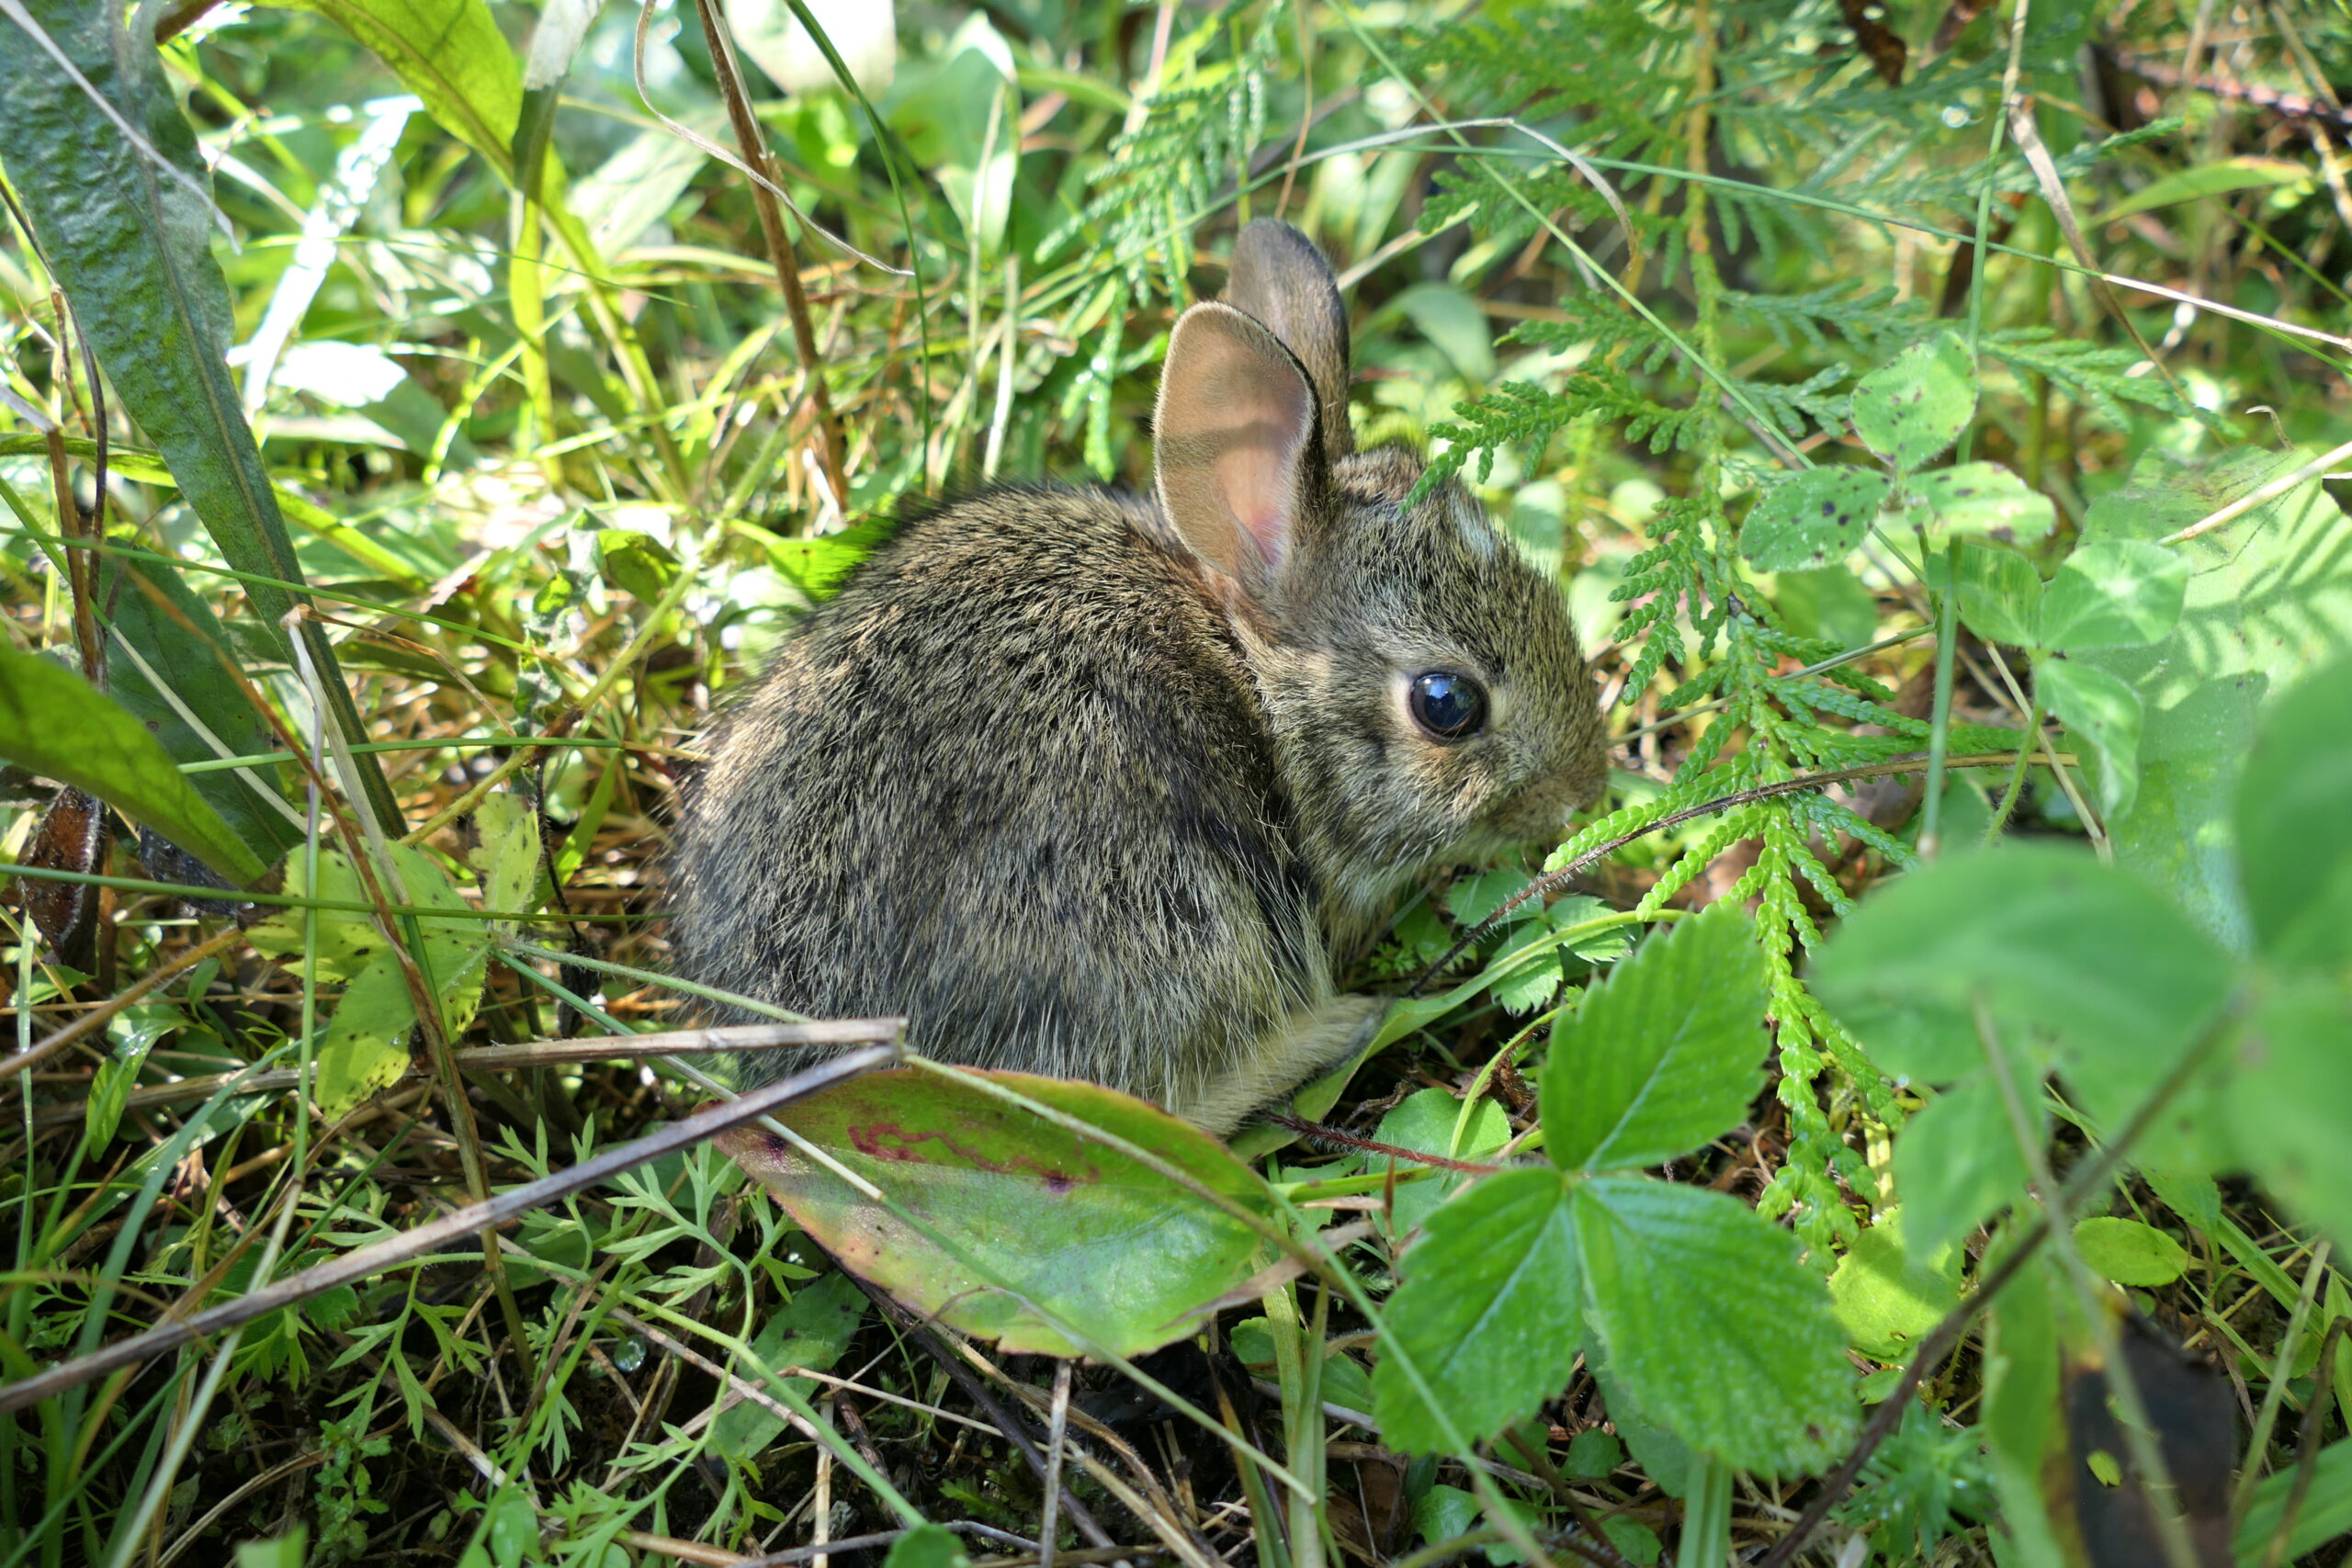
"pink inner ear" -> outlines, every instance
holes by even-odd
[[[1255,545],[1265,565],[1279,567],[1287,550],[1295,504],[1291,462],[1296,455],[1295,446],[1285,451],[1284,433],[1262,423],[1235,434],[1238,439],[1216,463],[1216,485],[1229,514]]]
[[[1302,464],[1313,432],[1315,409],[1312,394],[1295,360],[1263,327],[1227,307],[1203,305],[1179,322],[1159,402],[1157,435],[1160,493],[1171,521],[1201,556],[1227,570],[1278,566],[1289,553],[1303,492]]]

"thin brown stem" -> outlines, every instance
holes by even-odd
[[[1925,771],[1928,759],[1919,756],[1844,769],[1805,774],[1734,793],[1679,810],[1611,839],[1559,868],[1536,878],[1455,942],[1441,958],[1426,968],[1406,993],[1407,998],[1419,997],[1431,981],[1521,904],[1563,887],[1595,863],[1631,842],[1693,818],[1799,792],[1871,778],[1893,776]],[[1999,752],[1946,758],[1943,764],[1949,769],[2013,765],[2018,759],[2018,752]],[[2073,760],[2044,751],[2028,759],[2045,763]]]
[[[804,385],[817,434],[820,460],[835,505],[846,514],[849,500],[840,433],[823,374],[823,367],[793,242],[785,227],[780,204],[771,186],[781,182],[781,169],[765,147],[763,136],[747,98],[729,37],[712,0],[696,0],[696,8],[704,31],[714,73],[745,164],[764,178],[752,180],[750,191],[786,304],[804,376]]]

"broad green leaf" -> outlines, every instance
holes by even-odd
[[[1402,1283],[1385,1308],[1382,1356],[1373,1374],[1377,1415],[1385,1441],[1408,1452],[1443,1451],[1448,1446],[1440,1424],[1401,1371],[1389,1347],[1411,1360],[1464,1440],[1483,1442],[1562,1391],[1574,1366],[1580,1337],[1581,1302],[1576,1246],[1569,1221],[1568,1191],[1561,1172],[1546,1168],[1521,1168],[1485,1178],[1431,1213],[1421,1238],[1403,1258]]]
[[[1581,1008],[1556,1026],[1540,1082],[1546,1147],[1555,1164],[1569,1169],[1637,1168],[1671,1159],[1708,1142],[1739,1122],[1760,1087],[1767,996],[1764,963],[1751,923],[1733,906],[1721,904],[1648,941],[1587,993]]]
[[[197,857],[237,886],[249,886],[262,877],[267,866],[182,774],[166,750],[137,718],[61,664],[0,643],[0,756],[39,774],[107,801]]]
[[[2118,1216],[2096,1216],[2080,1221],[2073,1228],[2073,1240],[2086,1265],[2100,1277],[2120,1284],[2152,1288],[2171,1283],[2186,1270],[2189,1260],[2186,1251],[2175,1238],[2142,1222]]]
[[[413,998],[394,952],[368,917],[322,911],[317,916],[319,971],[347,976],[348,983],[317,1052],[317,1099],[328,1116],[339,1115],[400,1076],[409,1058],[402,1043],[417,1022]],[[389,852],[391,874],[380,881],[386,898],[422,909],[447,909],[453,919],[422,915],[392,921],[403,938],[422,937],[410,953],[434,992],[444,1032],[453,1039],[471,1023],[481,995],[492,937],[488,923],[477,919],[436,863],[414,847],[394,844]],[[302,950],[302,910],[290,908],[253,929],[255,948],[300,959]],[[339,851],[321,853],[322,897],[368,902],[364,886]],[[289,857],[289,887],[301,892],[303,858]]]
[[[2111,815],[2107,824],[2120,863],[2139,869],[2188,907],[2199,922],[2243,952],[2252,940],[2240,894],[2232,818],[2237,782],[2254,740],[2256,716],[2270,692],[2283,691],[2352,646],[2352,552],[2343,548],[2345,515],[2314,479],[2194,539],[2164,547],[2185,556],[2192,569],[2180,625],[2153,646],[2086,651],[2076,659],[2117,675],[2137,690],[2144,705],[2140,791],[2130,811]],[[2206,465],[2188,468],[2155,453],[2143,458],[2125,487],[2091,506],[2083,525],[2086,544],[2105,539],[2157,540],[2191,525],[2316,456],[2311,449],[2279,453],[2241,448]]]
[[[1416,1533],[1431,1546],[1454,1540],[1480,1527],[1487,1516],[1477,1495],[1461,1488],[1441,1483],[1431,1486],[1414,1506],[1409,1521]],[[1525,1561],[1523,1553],[1507,1543],[1498,1541],[1484,1547],[1484,1558],[1496,1568],[1512,1568]],[[1498,1499],[1521,1523],[1532,1530],[1539,1523],[1532,1509],[1506,1494]]]
[[[1139,1354],[1194,1331],[1198,1312],[1248,1279],[1268,1261],[1268,1245],[1251,1226],[1195,1190],[1111,1148],[996,1099],[962,1078],[899,1069],[868,1074],[784,1108],[776,1118],[882,1191],[911,1220],[867,1197],[780,1138],[751,1126],[722,1137],[718,1144],[843,1265],[957,1330],[997,1340],[1009,1351],[1071,1355],[1079,1350],[1046,1317],[1067,1322],[1096,1346],[1124,1355]],[[1101,1087],[1006,1072],[985,1077],[1152,1153],[1230,1204],[1272,1224],[1273,1201],[1258,1177],[1208,1135],[1142,1101]]]
[[[2341,1247],[2352,1244],[2352,987],[2340,977],[2297,976],[2271,981],[2238,1043],[2232,1068],[2222,1079],[2228,1116],[2240,1164],[2301,1218],[2321,1224]]]
[[[1408,318],[1423,337],[1439,349],[1464,380],[1477,386],[1492,379],[1497,367],[1491,330],[1480,303],[1464,290],[1449,283],[1423,282],[1408,288],[1392,301],[1392,307]]]
[[[1371,1412],[1376,1401],[1368,1371],[1344,1350],[1327,1341],[1321,1371],[1320,1396],[1323,1401],[1355,1412]],[[1271,1378],[1275,1374],[1277,1355],[1271,1321],[1261,1315],[1235,1323],[1227,1338],[1237,1359]]]
[[[2313,182],[2316,174],[2307,164],[2293,160],[2241,155],[2165,174],[2098,214],[2091,222],[2103,225],[2137,213],[2202,197],[2252,189],[2264,189]]]
[[[1021,139],[1017,127],[1021,103],[1013,56],[1007,42],[983,14],[971,12],[934,57],[909,61],[899,74],[888,109],[889,120],[919,164],[933,172],[968,241],[975,243],[985,256],[993,256],[1001,243],[1011,208]]]
[[[2322,1448],[2312,1466],[2310,1487],[2287,1535],[2286,1548],[2277,1560],[2290,1564],[2352,1532],[2352,1438],[2344,1438]],[[2241,1563],[2258,1564],[2265,1561],[2271,1541],[2285,1520],[2285,1505],[2297,1482],[2297,1466],[2288,1466],[2265,1478],[2257,1486],[2235,1537],[2235,1549]]]
[[[364,970],[389,944],[372,918],[365,913],[322,909],[311,912],[314,927],[309,972],[322,981],[348,981]],[[292,896],[344,903],[368,904],[368,891],[340,850],[326,848],[320,853],[317,888],[310,886],[307,855],[295,854],[287,861],[286,889]],[[248,938],[258,953],[300,963],[305,951],[305,909],[283,906],[248,929]]]
[[[2053,1042],[2078,1101],[2104,1124],[2118,1124],[2170,1068],[2226,1000],[2237,977],[2233,961],[2160,894],[2127,872],[2099,864],[2086,848],[2021,841],[1945,861],[1871,893],[1816,951],[1808,976],[1815,989],[1885,1071],[1918,1081],[1944,1084],[1986,1066],[1971,1004],[1981,994],[2023,1080],[2034,1077],[2036,1056]],[[2195,1117],[2163,1119],[2137,1152],[2152,1163],[2201,1166],[2207,1156]],[[1923,1221],[1915,1195],[1905,1198],[1906,1223],[1916,1239]]]
[[[2032,563],[2014,550],[1999,547],[1972,546],[1962,550],[1958,588],[1962,618],[1984,640],[2030,649],[2041,645],[2044,586]]]
[[[299,584],[305,581],[224,357],[232,322],[225,284],[211,252],[206,164],[152,49],[131,43],[121,9],[62,0],[27,0],[31,17],[167,165],[160,169],[20,26],[0,26],[0,137],[9,179],[99,361],[128,414],[159,448],[183,494],[232,568],[255,577]],[[307,622],[300,631],[337,728],[355,742],[368,739],[324,632]],[[282,648],[284,625],[300,595],[262,581],[244,586],[265,636]],[[371,754],[358,763],[373,810],[387,828],[399,823],[399,809]]]
[[[1793,475],[1767,492],[1750,511],[1740,530],[1741,549],[1759,570],[1804,570],[1838,566],[1860,545],[1887,496],[1886,479],[1862,468],[1823,466]]]
[[[2258,947],[2267,962],[2288,966],[2341,966],[2352,954],[2352,660],[2341,660],[2299,682],[2265,714],[2237,799],[2235,819],[2245,897]]]
[[[100,584],[101,603],[112,604],[111,628],[138,656],[135,660],[109,637],[107,649],[108,694],[144,725],[177,763],[210,761],[221,755],[179,711],[183,708],[232,755],[254,755],[273,750],[277,743],[233,672],[237,657],[229,633],[207,602],[161,562],[110,558]],[[272,860],[301,840],[301,831],[287,814],[262,798],[265,791],[284,801],[275,764],[263,764],[243,772],[211,771],[187,775],[194,789],[214,806],[244,842]],[[177,707],[147,678],[150,671],[165,683]]]
[[[836,1272],[797,1288],[789,1300],[774,1311],[751,1344],[761,1369],[772,1376],[794,1366],[819,1371],[830,1371],[845,1352],[869,1305],[866,1296],[848,1276]],[[786,1422],[762,1404],[746,1400],[722,1411],[711,1423],[711,1445],[728,1458],[748,1461],[757,1457],[783,1430]],[[805,1395],[816,1393],[816,1384],[808,1379],[789,1379],[794,1390]]]
[[[739,46],[781,87],[793,96],[835,88],[840,85],[831,62],[783,0],[728,0],[725,12]],[[849,69],[856,86],[869,96],[879,97],[890,86],[898,60],[894,6],[867,0],[807,0],[807,9]],[[1055,72],[1050,74],[1080,79],[1077,73]],[[1024,68],[1021,76],[1026,85],[1031,73]]]
[[[1917,1259],[1906,1257],[1900,1210],[1891,1210],[1875,1224],[1860,1233],[1828,1280],[1833,1309],[1851,1345],[1878,1359],[1894,1362],[1905,1359],[1959,1301],[1959,1254],[1948,1246]]]
[[[783,538],[764,534],[760,540],[772,565],[812,600],[824,598],[836,592],[869,554],[890,537],[894,525],[884,521],[858,524],[829,535],[808,537]]]
[[[2002,1519],[2019,1568],[2064,1568],[2072,1562],[2057,1546],[2041,1486],[2053,1438],[2063,1442],[2064,1428],[2060,1404],[2061,1357],[2053,1300],[2061,1285],[2053,1276],[2052,1254],[2045,1248],[1993,1303],[1987,1314],[1984,1350],[1984,1414],[1982,1427],[1994,1471]]]
[[[483,0],[296,0],[300,5],[334,21],[377,55],[423,103],[436,122],[481,155],[503,177],[512,172],[512,145],[521,113],[523,82],[514,51],[503,36]]]
[[[1923,1260],[1964,1239],[1973,1230],[2023,1196],[2029,1171],[1995,1085],[1987,1073],[1978,1073],[1948,1089],[1906,1121],[1896,1138],[1892,1169],[1905,1218],[1903,1238],[1913,1258]],[[2038,1079],[2020,1088],[2028,1094],[2037,1127],[2047,1127]]]
[[[315,1101],[329,1119],[338,1117],[403,1076],[410,1060],[404,1041],[417,1021],[413,999],[396,953],[387,946],[350,980],[335,1005],[316,1047]]]
[[[1727,1195],[1638,1178],[1596,1178],[1577,1184],[1573,1200],[1576,1242],[1583,1259],[1589,1327],[1605,1345],[1610,1371],[1641,1411],[1689,1445],[1734,1467],[1770,1475],[1804,1474],[1841,1450],[1856,1421],[1853,1381],[1823,1280],[1799,1262],[1797,1241]]]
[[[308,1526],[298,1521],[282,1536],[270,1540],[241,1542],[234,1549],[234,1568],[303,1568],[306,1559]]]
[[[595,541],[599,568],[605,581],[648,604],[659,602],[681,569],[676,557],[654,536],[636,530],[605,528],[596,531]]]
[[[2188,558],[2174,549],[2137,540],[2109,539],[2086,543],[2066,558],[2048,586],[2042,613],[2041,645],[2063,651],[2153,643],[2167,636],[2179,622],[2190,572]]]
[[[1932,340],[1910,347],[1885,367],[1863,378],[1856,387],[1850,406],[1855,427],[1864,443],[1900,470],[1913,472],[1951,446],[1973,416],[1977,394],[1977,377],[1966,344],[1955,333],[1944,331]]]
[[[969,1559],[957,1535],[941,1525],[926,1522],[912,1529],[893,1542],[884,1561],[884,1568],[968,1568]]]
[[[1702,1457],[1645,1413],[1612,1374],[1604,1348],[1597,1342],[1587,1346],[1587,1361],[1602,1393],[1610,1421],[1646,1478],[1671,1497],[1689,1497],[1694,1471],[1702,1467]]]
[[[2002,545],[2032,543],[2045,537],[2055,525],[2055,509],[2049,498],[2029,489],[2018,476],[1996,463],[1973,462],[1915,477],[1910,487],[1927,513],[1921,526],[1929,546],[1939,547],[1957,537],[1984,539]]]
[[[1625,1461],[1625,1448],[1617,1436],[1599,1427],[1589,1427],[1576,1434],[1560,1462],[1562,1472],[1574,1479],[1592,1481],[1604,1479]]]
[[[1819,570],[1780,571],[1772,598],[1792,632],[1801,637],[1828,641],[1843,648],[1855,648],[1872,640],[1878,631],[1877,602],[1852,571],[1841,565]]]
[[[1462,1100],[1444,1089],[1431,1088],[1417,1091],[1384,1116],[1374,1137],[1379,1142],[1419,1153],[1468,1161],[1480,1161],[1505,1145],[1512,1134],[1507,1115],[1493,1100],[1481,1097],[1464,1124]],[[1392,1204],[1394,1231],[1401,1235],[1420,1225],[1433,1208],[1470,1180],[1466,1174],[1434,1171],[1396,1188]]]
[[[2122,680],[2093,666],[2066,659],[2052,659],[2034,666],[2035,698],[2064,725],[2073,739],[2095,759],[2098,794],[2103,819],[2129,812],[2139,787],[2139,751],[2144,713],[2139,695]]]
[[[476,808],[474,818],[478,845],[468,853],[468,861],[479,875],[484,907],[492,910],[524,910],[535,907],[543,874],[540,815],[529,800],[511,791],[498,791],[484,798]],[[512,931],[515,922],[499,922],[503,930]]]

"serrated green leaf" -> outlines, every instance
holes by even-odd
[[[1965,342],[1947,330],[1933,339],[1907,349],[1887,366],[1861,378],[1853,394],[1851,411],[1856,431],[1869,446],[1901,470],[1913,472],[1951,446],[1973,416],[1977,394],[1976,372]]]
[[[310,973],[322,981],[348,981],[367,967],[387,945],[385,937],[369,917],[345,910],[311,910],[315,929]],[[307,854],[289,855],[287,864],[286,890],[293,896],[343,903],[367,903],[368,892],[340,850],[324,849],[319,857],[318,887],[310,886]],[[248,938],[256,951],[277,958],[300,960],[305,950],[303,908],[288,906],[273,909],[268,917],[249,928]]]
[[[1910,1257],[1923,1260],[1958,1241],[2024,1195],[2028,1170],[1994,1081],[1981,1071],[1947,1089],[1906,1121],[1895,1141],[1892,1172],[1905,1216],[1904,1239]],[[2029,1102],[2037,1126],[2047,1127],[2036,1077]]]
[[[2167,547],[2136,540],[2096,540],[2079,547],[2062,565],[2048,588],[2041,632],[2045,647],[2064,650],[2143,645],[2162,639],[2179,623],[2190,572],[2188,558]]]
[[[105,800],[197,857],[238,886],[249,886],[266,873],[266,863],[196,790],[154,737],[132,716],[65,666],[0,643],[0,755],[31,772]]]
[[[2123,1217],[2098,1216],[2079,1221],[2073,1229],[2073,1240],[2086,1265],[2098,1276],[2119,1284],[2152,1288],[2172,1283],[2188,1269],[2188,1255],[2175,1238],[2142,1222]]]
[[[1762,1027],[1767,1003],[1765,964],[1750,922],[1729,904],[1719,904],[1666,933],[1655,935],[1588,992],[1580,1009],[1558,1023],[1539,1083],[1546,1145],[1554,1162],[1568,1169],[1637,1168],[1671,1159],[1708,1142],[1742,1120],[1762,1080],[1760,1063],[1769,1043]]]
[[[2041,646],[2045,587],[2030,561],[2012,549],[1978,545],[1962,548],[1958,585],[1961,615],[1968,626],[1984,640],[2030,649]]]
[[[2139,751],[2143,715],[2140,696],[2120,679],[2093,666],[2064,659],[2052,659],[2034,666],[2035,697],[2064,724],[2076,743],[2087,749],[2097,763],[2097,788],[2103,818],[2128,813],[2139,788]]]
[[[1558,1170],[1529,1167],[1486,1177],[1434,1211],[1425,1223],[1423,1238],[1405,1255],[1402,1282],[1385,1313],[1384,1340],[1409,1358],[1464,1440],[1483,1442],[1560,1392],[1573,1369],[1580,1333],[1581,1301],[1566,1184]],[[1385,1441],[1408,1452],[1431,1452],[1448,1448],[1438,1420],[1401,1372],[1396,1355],[1384,1354],[1373,1375],[1378,1418]]]
[[[2352,811],[2346,808],[2352,796],[2352,660],[2343,660],[2308,677],[2278,699],[2265,716],[2239,793],[2234,814],[2244,892],[2258,949],[2267,962],[2287,967],[2328,968],[2352,959]]]
[[[1981,538],[2003,545],[2033,543],[2046,536],[2055,525],[2056,513],[2049,498],[2029,489],[2018,476],[1996,463],[1973,462],[1915,477],[1910,487],[1925,513],[1922,529],[1930,547],[1940,547],[1954,538]]]
[[[1725,1194],[1639,1179],[1597,1178],[1578,1183],[1572,1202],[1577,1247],[1583,1259],[1589,1326],[1605,1346],[1610,1371],[1645,1414],[1692,1447],[1735,1467],[1771,1475],[1793,1475],[1816,1468],[1843,1448],[1856,1422],[1853,1382],[1824,1281],[1799,1261],[1797,1241]]]
[[[1883,476],[1853,467],[1819,467],[1796,474],[1776,486],[1756,503],[1740,528],[1742,552],[1760,570],[1804,570],[1835,567],[1858,547],[1885,500],[1889,487]]]

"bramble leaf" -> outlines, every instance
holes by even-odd
[[[1843,1355],[1843,1340],[1821,1278],[1799,1263],[1797,1241],[1725,1194],[1641,1179],[1595,1178],[1577,1184],[1573,1201],[1576,1240],[1584,1261],[1589,1326],[1605,1346],[1610,1371],[1643,1413],[1690,1446],[1738,1468],[1767,1474],[1798,1474],[1825,1462],[1844,1445],[1855,1422],[1854,1382]]]
[[[1663,1162],[1708,1142],[1741,1120],[1762,1081],[1767,978],[1752,925],[1733,905],[1719,904],[1672,931],[1652,938],[1587,993],[1581,1009],[1557,1024],[1539,1084],[1547,1150],[1559,1167],[1584,1169],[1636,1168]]]
[[[1555,1168],[1525,1167],[1487,1177],[1430,1213],[1422,1240],[1404,1256],[1402,1283],[1385,1314],[1385,1334],[1422,1375],[1464,1440],[1485,1441],[1564,1388],[1573,1369],[1579,1340],[1582,1301],[1566,1181]],[[1442,1430],[1392,1355],[1384,1355],[1373,1374],[1378,1416],[1385,1439],[1406,1451],[1430,1452],[1447,1448]]]

